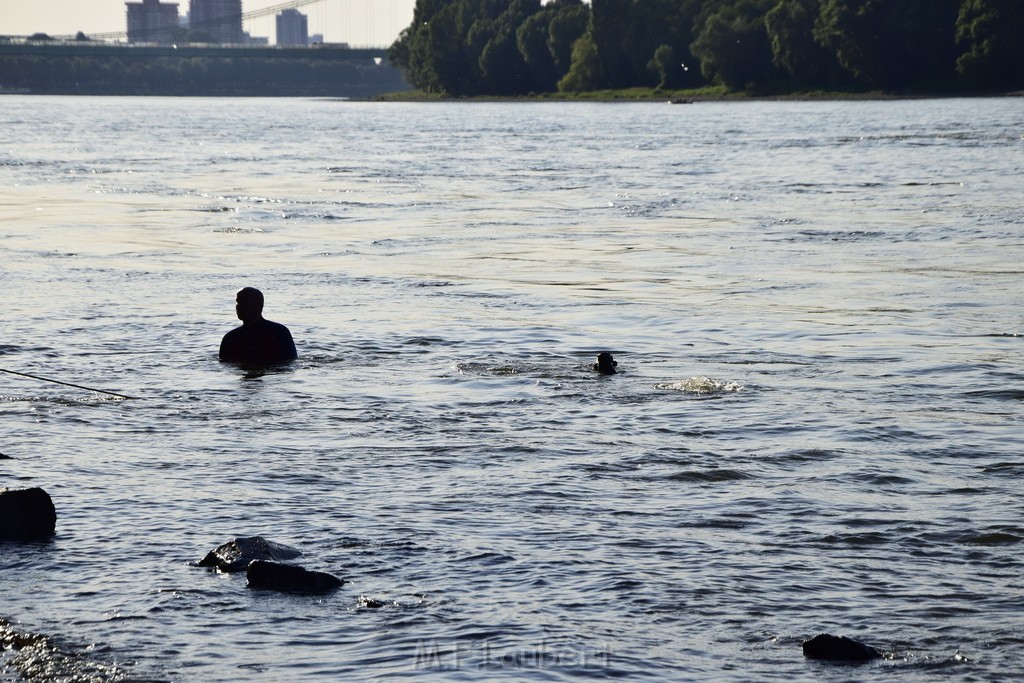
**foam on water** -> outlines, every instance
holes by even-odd
[[[703,376],[694,376],[684,380],[673,382],[662,382],[655,385],[658,389],[679,391],[689,393],[702,395],[740,392],[745,388],[736,382],[726,382]]]
[[[41,635],[19,631],[0,618],[0,671],[26,681],[113,682],[125,680],[130,677],[127,670],[114,664],[107,664],[89,655],[93,647],[58,645],[51,639]]]

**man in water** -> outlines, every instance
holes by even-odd
[[[220,344],[219,357],[222,361],[261,365],[287,362],[297,358],[297,352],[290,332],[284,325],[267,320],[263,316],[264,296],[260,290],[250,287],[246,287],[238,291],[236,298],[236,315],[242,322],[241,326],[227,333]]]
[[[612,354],[608,352],[602,352],[597,357],[597,361],[593,366],[595,370],[604,375],[616,374],[617,361],[614,360]]]

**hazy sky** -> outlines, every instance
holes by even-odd
[[[121,32],[126,30],[126,12],[124,0],[0,0],[0,35],[29,35],[38,31],[54,35],[73,35],[80,30],[87,34]],[[411,21],[415,0],[317,0],[297,9],[308,16],[309,33],[323,33],[325,41],[378,45],[390,44]],[[251,35],[268,37],[274,42],[274,19],[272,15],[245,22],[245,28]],[[243,13],[281,5],[288,0],[242,0]],[[177,0],[181,16],[188,11],[189,0]]]

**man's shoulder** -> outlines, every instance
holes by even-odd
[[[235,338],[243,336],[245,331],[243,327],[239,326],[230,330],[225,334],[223,338],[225,341],[229,341]]]
[[[280,323],[268,320],[264,320],[263,322],[265,329],[274,331],[278,333],[285,333],[290,335],[290,332],[286,326]]]

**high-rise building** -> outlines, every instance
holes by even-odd
[[[190,0],[190,29],[194,32],[203,32],[212,37],[214,41],[224,43],[244,43],[245,37],[242,26],[242,11],[241,0]]]
[[[276,15],[276,45],[308,45],[308,17],[295,9],[286,9]]]
[[[162,3],[158,0],[143,0],[139,2],[126,2],[127,20],[127,38],[129,43],[166,43],[171,41],[176,30],[179,26],[178,3]]]

